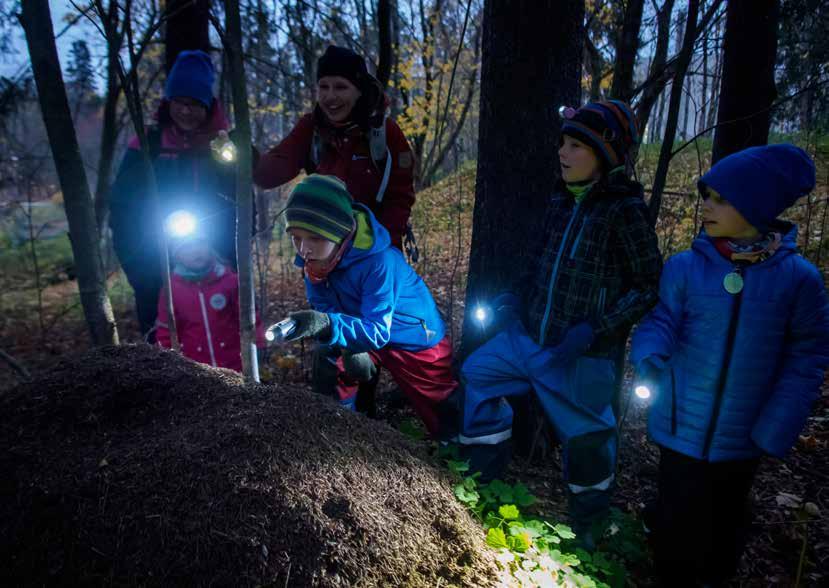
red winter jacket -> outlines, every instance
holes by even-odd
[[[376,196],[382,180],[384,170],[376,167],[370,157],[368,136],[357,125],[341,128],[320,124],[314,113],[308,113],[301,118],[291,132],[277,145],[260,157],[254,172],[254,180],[260,187],[268,189],[277,187],[295,178],[303,168],[308,173],[317,173],[336,176],[345,182],[349,191],[356,201],[369,207],[383,226],[389,231],[393,244],[400,249],[415,199],[413,180],[413,153],[399,126],[390,118],[386,120],[386,142],[392,158],[392,166],[389,181],[381,203],[376,203]],[[311,159],[311,153],[315,127],[319,133],[321,146],[318,165],[314,169]]]
[[[196,282],[187,280],[175,273],[171,273],[171,281],[176,325],[182,353],[190,359],[216,367],[221,367],[242,371],[238,295],[238,276],[228,267],[218,262],[213,270],[205,277]],[[158,304],[157,341],[162,347],[171,348],[165,292],[162,288]],[[264,333],[258,315],[256,323],[257,346],[264,347]]]

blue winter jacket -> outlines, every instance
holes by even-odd
[[[305,282],[307,298],[315,310],[329,314],[333,333],[328,345],[343,347],[355,352],[380,349],[387,345],[409,351],[418,351],[433,347],[441,341],[445,334],[445,326],[428,288],[419,276],[407,263],[401,251],[391,246],[389,233],[376,219],[372,212],[362,205],[354,204],[358,227],[351,246],[324,283],[314,284],[306,277]],[[298,256],[295,263],[302,268],[303,260]]]
[[[744,288],[737,296],[725,291],[722,281],[736,266],[720,254],[704,231],[693,243],[692,248],[671,258],[664,267],[660,285],[660,302],[638,328],[633,338],[631,359],[635,366],[653,355],[668,359],[668,368],[661,373],[649,415],[649,433],[656,443],[689,456],[714,462],[753,458],[765,453],[780,457],[794,444],[805,423],[823,380],[823,371],[829,363],[829,305],[820,272],[796,252],[796,227],[787,224],[782,246],[771,258],[743,268]]]

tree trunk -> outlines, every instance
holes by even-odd
[[[388,84],[390,78],[392,67],[392,29],[391,6],[391,0],[378,0],[377,6],[378,36],[379,57],[378,59],[377,78],[385,88]]]
[[[241,21],[238,0],[225,0],[226,30],[227,51],[229,56],[234,109],[234,118],[237,140],[237,178],[236,183],[237,207],[237,261],[239,277],[239,299],[243,371],[246,381],[259,382],[259,377],[256,348],[254,287],[251,248],[252,221],[253,211],[252,204],[251,133],[242,45]]]
[[[634,69],[639,46],[639,36],[642,19],[644,0],[628,0],[625,7],[623,23],[616,45],[616,57],[614,65],[613,79],[610,94],[611,98],[628,101],[632,98]]]
[[[652,223],[655,224],[660,210],[662,193],[664,189],[669,165],[672,157],[673,145],[678,124],[680,103],[683,95],[683,87],[686,74],[692,55],[697,33],[697,24],[700,0],[689,0],[682,46],[676,61],[676,69],[671,90],[666,127],[661,147],[659,160],[657,165],[649,208]]]
[[[648,82],[643,89],[642,95],[637,106],[637,117],[641,128],[645,128],[648,123],[652,110],[670,78],[670,73],[666,67],[670,37],[671,17],[675,0],[666,0],[657,14],[657,38],[654,57],[648,76]]]
[[[694,130],[694,134],[698,133],[704,130],[707,119],[708,103],[708,40],[709,36],[707,32],[703,36],[702,51],[702,77],[701,100],[700,102],[701,110],[699,123]]]
[[[651,142],[655,142],[662,137],[662,133],[664,116],[664,111],[666,99],[665,96],[666,94],[664,89],[658,97],[658,103],[657,107],[656,118],[653,125],[654,129],[654,137]]]
[[[713,145],[712,164],[730,154],[752,146],[767,144],[771,118],[771,106],[777,95],[774,78],[777,44],[777,28],[779,17],[779,0],[730,0],[727,5],[722,78],[716,128]]]
[[[28,0],[22,3],[21,23],[24,29],[37,88],[39,101],[64,199],[82,307],[86,318],[93,345],[118,344],[118,334],[108,294],[98,242],[98,233],[93,204],[60,68],[48,0]]]
[[[584,44],[591,73],[590,94],[590,101],[599,101],[601,98],[601,85],[604,61],[599,51],[595,46],[587,33],[584,37]]]
[[[485,301],[517,278],[523,266],[528,244],[540,229],[547,200],[558,177],[557,153],[561,122],[557,113],[558,105],[577,105],[580,93],[581,58],[584,38],[584,0],[486,0],[484,4],[480,112],[476,195],[466,301],[469,309],[478,301]],[[469,351],[478,341],[477,330],[466,318],[464,332],[464,350]],[[533,84],[515,84],[520,79],[533,80]],[[510,124],[503,124],[508,116]]]
[[[683,141],[688,138],[688,128],[691,110],[694,106],[692,97],[694,89],[693,77],[689,76],[686,76],[687,87],[685,88],[683,93],[684,97],[684,106],[682,126],[680,130],[680,135]]]
[[[170,0],[168,11],[169,16],[166,22],[165,35],[165,71],[169,73],[179,53],[184,50],[194,50],[199,49],[209,53],[210,48],[209,31],[209,0]]]
[[[111,184],[111,174],[118,135],[117,107],[121,91],[117,73],[117,61],[121,46],[122,37],[118,36],[107,43],[107,82],[102,124],[100,154],[98,165],[95,195],[95,206],[96,218],[99,231],[103,234],[107,227],[109,207],[109,188]],[[113,30],[118,30],[118,4],[117,0],[111,0],[106,18],[110,21],[108,26]]]
[[[708,118],[706,122],[706,128],[711,129],[715,125],[719,102],[719,93],[715,90],[721,83],[722,78],[723,56],[723,47],[721,43],[717,43],[715,54],[715,62],[712,82],[711,103],[708,112]],[[717,26],[715,38],[719,40],[722,39],[722,24],[720,21]],[[710,130],[707,136],[712,136]]]

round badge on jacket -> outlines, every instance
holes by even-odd
[[[730,272],[724,277],[723,282],[724,289],[730,294],[735,295],[742,291],[744,285],[744,281],[741,275],[736,272]]]
[[[210,304],[212,308],[218,311],[224,309],[227,304],[226,296],[220,293],[216,293],[210,297]]]

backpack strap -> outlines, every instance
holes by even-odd
[[[306,169],[309,174],[315,173],[321,160],[322,146],[322,141],[316,123],[314,126],[311,144],[309,149],[308,158],[306,165]]]
[[[392,163],[392,157],[387,144],[386,129],[386,124],[389,114],[386,109],[378,126],[369,128],[369,150],[372,161],[378,170],[384,168],[382,180],[375,199],[377,203],[381,203],[383,199],[389,181]]]
[[[388,148],[386,148],[385,153],[386,153],[384,170],[382,179],[376,197],[376,203],[382,203],[386,189],[389,181],[392,164],[392,157]]]

